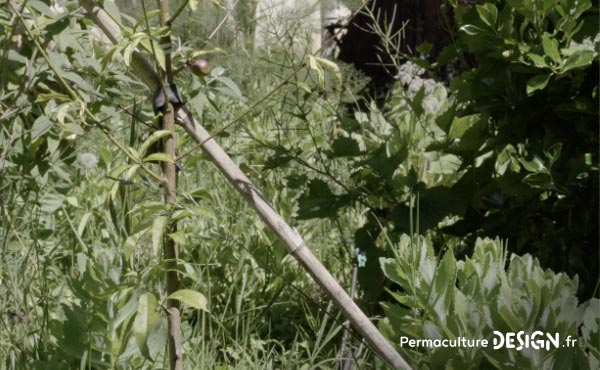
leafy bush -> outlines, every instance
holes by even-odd
[[[455,41],[442,52],[437,60],[430,62],[423,57],[405,56],[406,63],[398,62],[397,81],[384,107],[371,106],[367,112],[350,112],[341,104],[330,103],[334,113],[331,125],[336,135],[315,151],[324,162],[318,174],[309,177],[299,202],[299,218],[333,218],[351,207],[365,216],[355,234],[355,242],[373,258],[391,253],[379,239],[382,227],[393,231],[389,236],[396,241],[401,233],[411,233],[418,224],[420,231],[430,232],[436,248],[449,245],[461,253],[467,253],[477,237],[499,237],[510,240],[509,248],[518,254],[530,253],[538,258],[543,266],[581,277],[579,296],[591,298],[597,285],[598,265],[586,263],[586,259],[598,260],[598,136],[598,9],[588,0],[574,2],[567,0],[539,2],[514,0],[510,1],[489,1],[473,6],[453,1],[456,29],[451,30]],[[378,286],[377,265],[371,259],[360,279],[364,286]],[[428,79],[425,74],[446,76],[441,71],[450,67],[462,72],[445,82]],[[421,209],[411,225],[410,214],[417,206]],[[292,150],[280,151],[289,157]]]
[[[478,239],[472,257],[457,261],[450,250],[440,258],[434,255],[431,241],[424,237],[410,237],[403,235],[395,250],[396,258],[380,258],[380,264],[386,276],[400,287],[389,291],[395,302],[382,303],[387,318],[379,323],[381,329],[413,363],[417,369],[463,368],[474,369],[524,369],[528,368],[559,369],[573,368],[582,369],[597,369],[600,362],[599,349],[600,300],[594,298],[580,305],[576,297],[578,279],[540,268],[538,260],[529,255],[520,256],[512,254],[507,266],[507,250],[499,240]],[[545,333],[559,334],[561,348],[548,350],[525,348],[521,350],[502,348],[496,350],[492,349],[493,331],[533,333],[538,330]],[[485,348],[409,348],[399,345],[401,336],[413,339],[453,339],[461,337],[469,339],[487,339],[489,343]],[[578,339],[575,348],[562,347],[567,336]]]

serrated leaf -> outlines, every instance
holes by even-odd
[[[41,211],[47,213],[53,213],[61,207],[65,199],[64,195],[56,193],[49,193],[45,194],[41,200]]]
[[[204,295],[196,291],[188,289],[182,289],[175,292],[168,296],[168,300],[169,299],[177,300],[191,307],[209,312],[207,305],[207,301]]]

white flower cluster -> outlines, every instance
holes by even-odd
[[[407,86],[410,93],[416,93],[422,88],[424,88],[426,94],[431,93],[436,83],[433,79],[424,79],[420,77],[425,73],[425,69],[409,61],[401,65],[395,78],[395,79],[400,81],[403,85]]]
[[[409,96],[413,96],[423,88],[426,96],[423,100],[423,108],[428,112],[434,113],[441,108],[442,104],[432,93],[437,84],[436,80],[423,78],[421,76],[425,73],[425,69],[412,62],[408,61],[399,67],[398,72],[395,78],[407,88],[407,92]]]

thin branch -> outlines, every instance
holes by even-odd
[[[239,0],[236,0],[234,4],[228,10],[226,14],[219,24],[216,27],[211,33],[208,37],[205,42],[207,42],[211,40],[225,23],[227,19],[228,19],[239,2]]]

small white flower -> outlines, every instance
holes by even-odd
[[[84,153],[79,154],[78,159],[79,164],[83,167],[88,168],[92,168],[96,166],[98,162],[98,160],[97,156],[93,153],[88,152],[84,152]]]
[[[63,6],[58,4],[54,4],[50,6],[50,9],[54,16],[55,15],[60,15],[65,14],[67,13],[67,9]]]
[[[399,72],[397,76],[396,75],[396,79],[400,81],[403,85],[408,86],[412,80],[413,78],[413,76],[405,72]]]
[[[412,93],[416,93],[422,88],[423,84],[423,80],[419,78],[416,78],[412,80],[408,88],[408,90]]]

